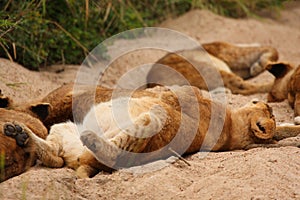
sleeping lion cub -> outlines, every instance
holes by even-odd
[[[27,126],[16,121],[4,124],[4,135],[15,139],[18,145],[28,149],[30,154],[37,155],[44,165],[50,167],[60,167],[67,166],[74,169],[80,178],[92,176],[100,170],[122,166],[128,167],[145,163],[172,155],[171,151],[165,150],[171,148],[177,152],[186,154],[197,152],[201,150],[224,151],[238,149],[247,149],[259,146],[285,146],[284,142],[277,142],[272,139],[275,133],[275,120],[270,107],[265,103],[258,101],[252,101],[245,106],[236,110],[231,110],[224,105],[214,102],[201,96],[200,89],[186,86],[169,89],[161,87],[150,89],[160,95],[137,96],[130,98],[121,97],[94,105],[84,116],[82,123],[65,122],[53,125],[46,140],[39,137]],[[136,154],[138,159],[124,157],[128,152]],[[287,145],[299,146],[300,141],[293,143]],[[128,100],[128,107],[123,107]],[[126,114],[131,119],[126,118]]]
[[[152,67],[148,74],[147,79],[148,87],[152,87],[156,85],[190,85],[195,86],[201,89],[210,90],[220,87],[225,87],[231,90],[232,93],[237,94],[249,95],[257,93],[264,93],[270,91],[273,83],[271,82],[263,84],[252,83],[245,80],[256,76],[266,70],[266,67],[274,64],[278,64],[278,53],[276,49],[268,46],[259,46],[245,45],[243,46],[235,45],[223,42],[213,42],[211,43],[202,44],[203,49],[196,49],[184,50],[173,53],[170,53],[157,61]]]
[[[294,110],[294,123],[300,125],[300,64],[298,67],[294,67],[291,65],[286,64],[284,65],[278,64],[276,65],[272,65],[267,67],[267,68],[271,74],[272,73],[275,77],[274,85],[273,86],[271,90],[268,94],[268,102],[278,102],[287,99],[290,105]]]

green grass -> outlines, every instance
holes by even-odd
[[[12,88],[19,88],[23,85],[24,85],[28,84],[24,82],[15,82],[13,83],[6,83],[5,85]]]
[[[0,182],[2,182],[5,178],[5,152],[2,150],[0,153]],[[1,190],[0,193],[2,192]]]
[[[107,38],[122,31],[140,27],[153,26],[168,18],[176,17],[192,9],[208,9],[219,14],[231,17],[242,17],[253,16],[259,10],[267,8],[269,9],[280,8],[285,0],[175,0],[83,0],[79,1],[73,0],[4,0],[0,2],[0,56],[8,58],[17,62],[31,69],[37,70],[41,67],[47,65],[63,63],[74,64],[80,64],[88,53],[102,41]]]

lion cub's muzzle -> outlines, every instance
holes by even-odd
[[[261,101],[254,99],[256,100],[252,100],[250,104],[253,104],[247,106],[254,107],[257,112],[253,112],[253,115],[251,121],[251,129],[254,134],[256,138],[265,140],[273,138],[274,135],[276,130],[276,124],[272,109],[269,105]]]

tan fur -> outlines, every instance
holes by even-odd
[[[270,62],[274,62],[278,60],[278,54],[277,50],[272,47],[267,46],[263,46],[243,45],[244,46],[238,45],[233,45],[228,43],[222,42],[214,42],[212,43],[207,43],[202,45],[205,50],[210,54],[224,61],[230,68],[232,72],[244,79],[247,79],[255,76],[264,71],[266,67]]]
[[[21,147],[17,145],[15,140],[5,135],[3,131],[3,127],[6,122],[10,122],[17,121],[25,125],[39,137],[45,139],[47,135],[47,130],[39,120],[25,113],[20,112],[6,109],[0,108],[0,151],[1,163],[3,160],[4,170],[1,165],[0,181],[2,181],[22,173],[29,167],[33,165],[36,160],[36,156],[31,153],[31,149]]]
[[[0,101],[3,100],[7,109],[0,109],[0,135],[1,139],[0,144],[0,150],[1,156],[4,156],[4,169],[0,171],[1,178],[0,181],[2,181],[19,174],[23,172],[36,161],[36,156],[31,152],[32,148],[22,148],[16,145],[16,141],[11,138],[6,136],[3,132],[3,123],[16,121],[28,127],[41,138],[45,139],[47,135],[47,130],[45,126],[49,128],[51,125],[73,119],[72,106],[72,102],[75,104],[76,112],[81,114],[75,116],[77,119],[82,121],[84,116],[90,107],[89,103],[93,103],[93,88],[86,86],[80,86],[75,95],[73,91],[74,84],[66,84],[51,92],[44,98],[39,101],[26,104],[13,104],[11,98],[8,97],[2,94],[0,96]],[[108,101],[111,98],[113,90],[101,87],[96,88],[96,103]],[[49,111],[47,118],[41,118],[38,110],[38,114],[32,110],[32,106],[36,106],[39,105],[47,105],[45,109]],[[83,153],[81,160],[83,167],[87,161],[91,165],[89,157],[96,160],[93,156],[84,156],[90,153]],[[146,91],[140,91],[135,94],[137,97],[146,95],[155,96],[154,92]],[[97,167],[101,166],[104,170],[109,170],[109,168],[97,162],[94,162]],[[127,93],[131,91],[120,91],[121,95],[129,94]],[[92,173],[93,169],[90,169],[90,174]],[[44,127],[40,121],[44,122]],[[9,101],[9,105],[5,103]]]
[[[32,102],[25,103],[19,104],[12,104],[7,108],[14,110],[30,114],[30,115],[39,119],[43,122],[45,126],[49,129],[53,124],[65,121],[72,118],[72,98],[73,84],[71,83],[58,88],[50,93],[40,100],[36,100]],[[39,107],[41,109],[35,109]],[[64,112],[67,110],[69,112]]]
[[[159,60],[151,69],[147,77],[148,87],[152,87],[156,85],[185,85],[189,84],[197,87],[201,89],[210,90],[223,86],[228,88],[235,94],[241,94],[248,95],[261,92],[262,93],[270,91],[272,84],[271,82],[266,84],[252,84],[243,80],[256,76],[265,70],[266,66],[271,64],[275,64],[278,58],[278,53],[273,47],[256,47],[250,46],[246,47],[242,47],[222,42],[214,42],[201,45],[210,54],[207,54],[201,49],[186,50],[168,54]],[[162,65],[170,67],[168,68],[162,68]],[[183,77],[181,77],[177,74],[181,74]],[[216,75],[220,74],[220,78]]]
[[[188,153],[198,152],[202,144],[205,151],[211,146],[213,151],[221,151],[239,149],[248,149],[262,144],[267,147],[269,144],[276,145],[276,141],[272,140],[275,133],[275,120],[270,107],[262,102],[253,101],[244,107],[236,110],[231,110],[218,103],[213,102],[202,97],[199,90],[195,88],[185,87],[179,87],[171,91],[167,88],[157,87],[146,91],[136,92],[129,105],[129,112],[133,121],[133,125],[126,128],[122,131],[113,121],[113,117],[110,113],[112,107],[110,101],[96,105],[96,115],[104,131],[102,139],[95,134],[98,134],[93,128],[81,129],[82,139],[91,149],[84,147],[81,142],[79,136],[78,126],[71,122],[57,124],[51,127],[49,135],[45,141],[35,135],[36,130],[27,128],[28,125],[24,122],[13,119],[14,123],[6,123],[5,126],[9,126],[22,125],[24,133],[28,134],[30,138],[26,144],[33,149],[43,164],[49,167],[58,167],[67,166],[75,169],[79,177],[88,177],[100,170],[109,168],[102,164],[94,157],[94,153],[98,158],[102,158],[108,163],[113,166],[120,155],[117,148],[137,153],[157,152],[150,156],[134,162],[131,165],[135,165],[170,156],[170,152],[161,152],[160,149],[168,144],[175,136],[180,125],[181,120],[184,120],[185,133],[178,138],[172,148],[176,150],[188,143],[188,148],[183,152]],[[214,131],[210,132],[205,140],[204,139],[207,133],[209,124],[212,117],[211,109],[213,106],[218,112],[224,110],[225,124],[222,126],[220,138]],[[198,127],[195,137],[188,131],[192,128],[193,122],[198,123]],[[83,124],[87,124],[91,123],[89,113],[85,113],[86,118],[83,118]],[[182,108],[178,100],[179,96],[186,106],[183,113],[179,112]],[[220,120],[212,120],[212,127],[218,127]],[[190,115],[192,112],[196,116],[201,116],[199,122]],[[194,108],[197,104],[199,107],[199,113],[195,113],[197,109]],[[99,87],[99,91],[107,90]],[[86,103],[87,99],[85,99],[80,103]],[[158,133],[151,136],[158,129]],[[192,98],[194,92],[196,99]],[[101,96],[102,100],[107,98]],[[139,137],[144,135],[150,137]],[[123,98],[116,98],[116,101]],[[126,134],[127,131],[131,135]],[[166,112],[164,113],[161,108]]]
[[[299,66],[295,68],[290,65],[285,64],[287,65],[276,65],[268,67],[268,69],[276,78],[273,86],[271,91],[269,92],[268,97],[268,101],[271,102],[276,102],[286,100],[287,98],[290,105],[294,110],[295,122],[296,124],[297,122],[296,118],[300,116],[300,64]]]
[[[7,108],[14,110],[27,113],[41,120],[48,129],[54,124],[67,121],[68,120],[73,120],[73,116],[72,109],[74,109],[75,116],[75,121],[82,121],[84,116],[91,106],[95,103],[105,102],[109,100],[118,96],[123,96],[131,94],[132,90],[123,90],[105,88],[99,86],[95,88],[90,86],[82,85],[75,85],[75,89],[73,83],[69,83],[58,88],[49,93],[49,94],[40,100],[32,102],[25,104],[12,104]],[[48,109],[49,113],[45,118],[40,117],[39,111],[35,112],[32,110],[32,106],[36,106],[39,105],[48,105]],[[150,96],[157,96],[156,91],[157,90],[150,89],[146,90],[142,90],[134,92],[133,97]],[[117,96],[112,97],[113,91]]]
[[[288,99],[290,104],[294,109],[295,113],[294,111],[295,116],[300,116],[300,64],[294,71],[293,75],[291,77],[290,81],[288,85]]]
[[[116,144],[120,149],[128,149],[130,146],[130,151],[137,152],[152,152],[166,145],[174,138],[179,126],[180,120],[184,120],[185,127],[188,131],[195,120],[188,116],[186,112],[193,113],[197,117],[200,112],[200,120],[198,125],[198,130],[195,138],[186,141],[186,139],[193,136],[183,134],[178,140],[177,147],[172,148],[179,148],[187,142],[192,142],[184,152],[189,153],[197,152],[202,144],[204,149],[213,146],[212,151],[221,151],[256,147],[252,144],[265,144],[268,148],[268,144],[275,142],[271,139],[275,133],[277,139],[295,136],[287,133],[286,129],[282,128],[275,132],[275,122],[270,108],[265,104],[261,102],[253,102],[243,108],[236,110],[230,110],[223,105],[212,101],[201,96],[200,89],[185,87],[178,87],[171,91],[164,87],[157,87],[132,93],[129,91],[121,90],[116,94],[120,97],[131,94],[135,102],[131,106],[131,113],[137,124],[143,126],[139,130],[147,129],[147,124],[152,121],[148,114],[149,109],[155,104],[160,105],[167,113],[166,121],[161,131],[152,137],[145,139],[139,139],[122,134],[121,130],[110,128],[111,131],[105,132],[106,138],[111,142],[101,141],[97,135],[89,130],[83,131],[82,138],[85,143],[97,147],[97,142],[100,142],[105,151],[103,152],[98,152],[100,148],[93,148],[94,154],[90,149],[83,147],[79,139],[79,134],[75,130],[74,124],[70,122],[53,125],[50,130],[50,134],[46,140],[41,139],[35,135],[45,138],[46,130],[38,120],[31,117],[33,125],[27,124],[30,122],[23,116],[29,116],[20,111],[14,111],[1,109],[2,113],[8,113],[1,117],[2,127],[5,122],[11,122],[22,125],[25,131],[31,138],[26,144],[26,148],[18,147],[13,139],[2,134],[3,140],[2,146],[9,144],[9,146],[2,147],[11,155],[22,151],[29,154],[33,162],[35,153],[45,165],[51,167],[59,167],[66,166],[76,169],[78,177],[88,177],[93,175],[100,170],[112,170],[109,167],[104,165],[95,158],[94,153],[100,153],[101,157],[105,158],[118,157],[118,153],[112,143]],[[71,104],[74,99],[73,104],[77,112],[77,122],[83,122],[91,107],[90,100],[93,104],[93,88],[86,86],[79,87],[83,90],[77,90],[76,95],[72,90],[74,85],[65,85],[51,93],[49,96],[45,97],[52,108],[50,121],[53,120],[57,123],[66,121],[65,113],[72,113]],[[211,117],[211,110],[212,106],[218,110],[225,109],[225,123],[220,137],[213,135],[214,131],[210,132],[204,144],[203,143],[204,136],[207,134],[208,125]],[[95,102],[102,107],[99,113],[109,113],[110,98],[112,97],[112,90],[101,87],[97,87],[95,92],[96,96]],[[133,163],[131,163],[137,165],[153,160],[169,156],[169,154],[162,154],[158,150],[158,153]],[[12,156],[18,163],[20,173],[30,166],[25,163],[20,157]],[[104,114],[100,120],[104,126],[108,124],[115,128],[115,124],[108,123],[112,116]],[[185,105],[185,112],[181,116],[182,104],[179,104],[178,96]],[[297,133],[300,127],[295,127],[293,133]],[[199,113],[196,113],[195,105],[199,106]],[[160,115],[160,112],[154,112],[154,116]],[[17,174],[9,172],[9,177]],[[194,92],[196,95],[196,99],[192,99]],[[214,125],[211,127],[218,127],[218,123]],[[265,132],[262,135],[261,126]],[[217,139],[217,144],[212,143]],[[64,102],[59,100],[64,98]],[[12,123],[5,123],[7,125]],[[50,104],[56,105],[55,107]]]

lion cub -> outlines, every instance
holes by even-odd
[[[254,101],[236,110],[231,110],[226,106],[202,97],[200,92],[197,88],[185,86],[171,90],[166,88],[158,88],[159,96],[139,96],[131,98],[120,97],[107,102],[97,104],[90,108],[81,123],[66,122],[53,125],[46,140],[39,137],[23,122],[9,122],[4,124],[4,135],[15,139],[17,144],[35,153],[45,166],[52,167],[58,167],[67,166],[74,169],[79,177],[91,177],[100,170],[111,168],[128,167],[145,163],[172,155],[171,151],[165,150],[170,147],[180,153],[193,153],[202,150],[220,151],[251,148],[257,145],[268,146],[277,146],[276,142],[272,140],[275,133],[275,120],[270,107],[262,102]],[[137,159],[131,158],[129,164],[126,152],[135,153]],[[123,109],[124,104],[129,106]]]
[[[300,125],[300,64],[297,68],[287,64],[283,65],[277,64],[279,65],[273,65],[268,67],[268,69],[275,77],[276,78],[273,86],[271,91],[269,92],[268,97],[268,102],[272,102],[281,101],[288,99],[288,101],[290,105],[294,110],[294,114],[295,118],[294,120],[295,124]]]
[[[212,90],[218,87],[225,87],[231,90],[232,93],[237,94],[249,95],[256,93],[262,93],[269,92],[272,86],[272,82],[264,84],[253,84],[243,80],[257,76],[265,70],[268,65],[276,64],[278,59],[278,53],[275,48],[264,46],[240,46],[222,42],[214,42],[210,43],[202,44],[203,49],[196,49],[184,50],[168,54],[156,62],[152,67],[147,77],[148,88],[157,85],[192,85],[204,90]]]

